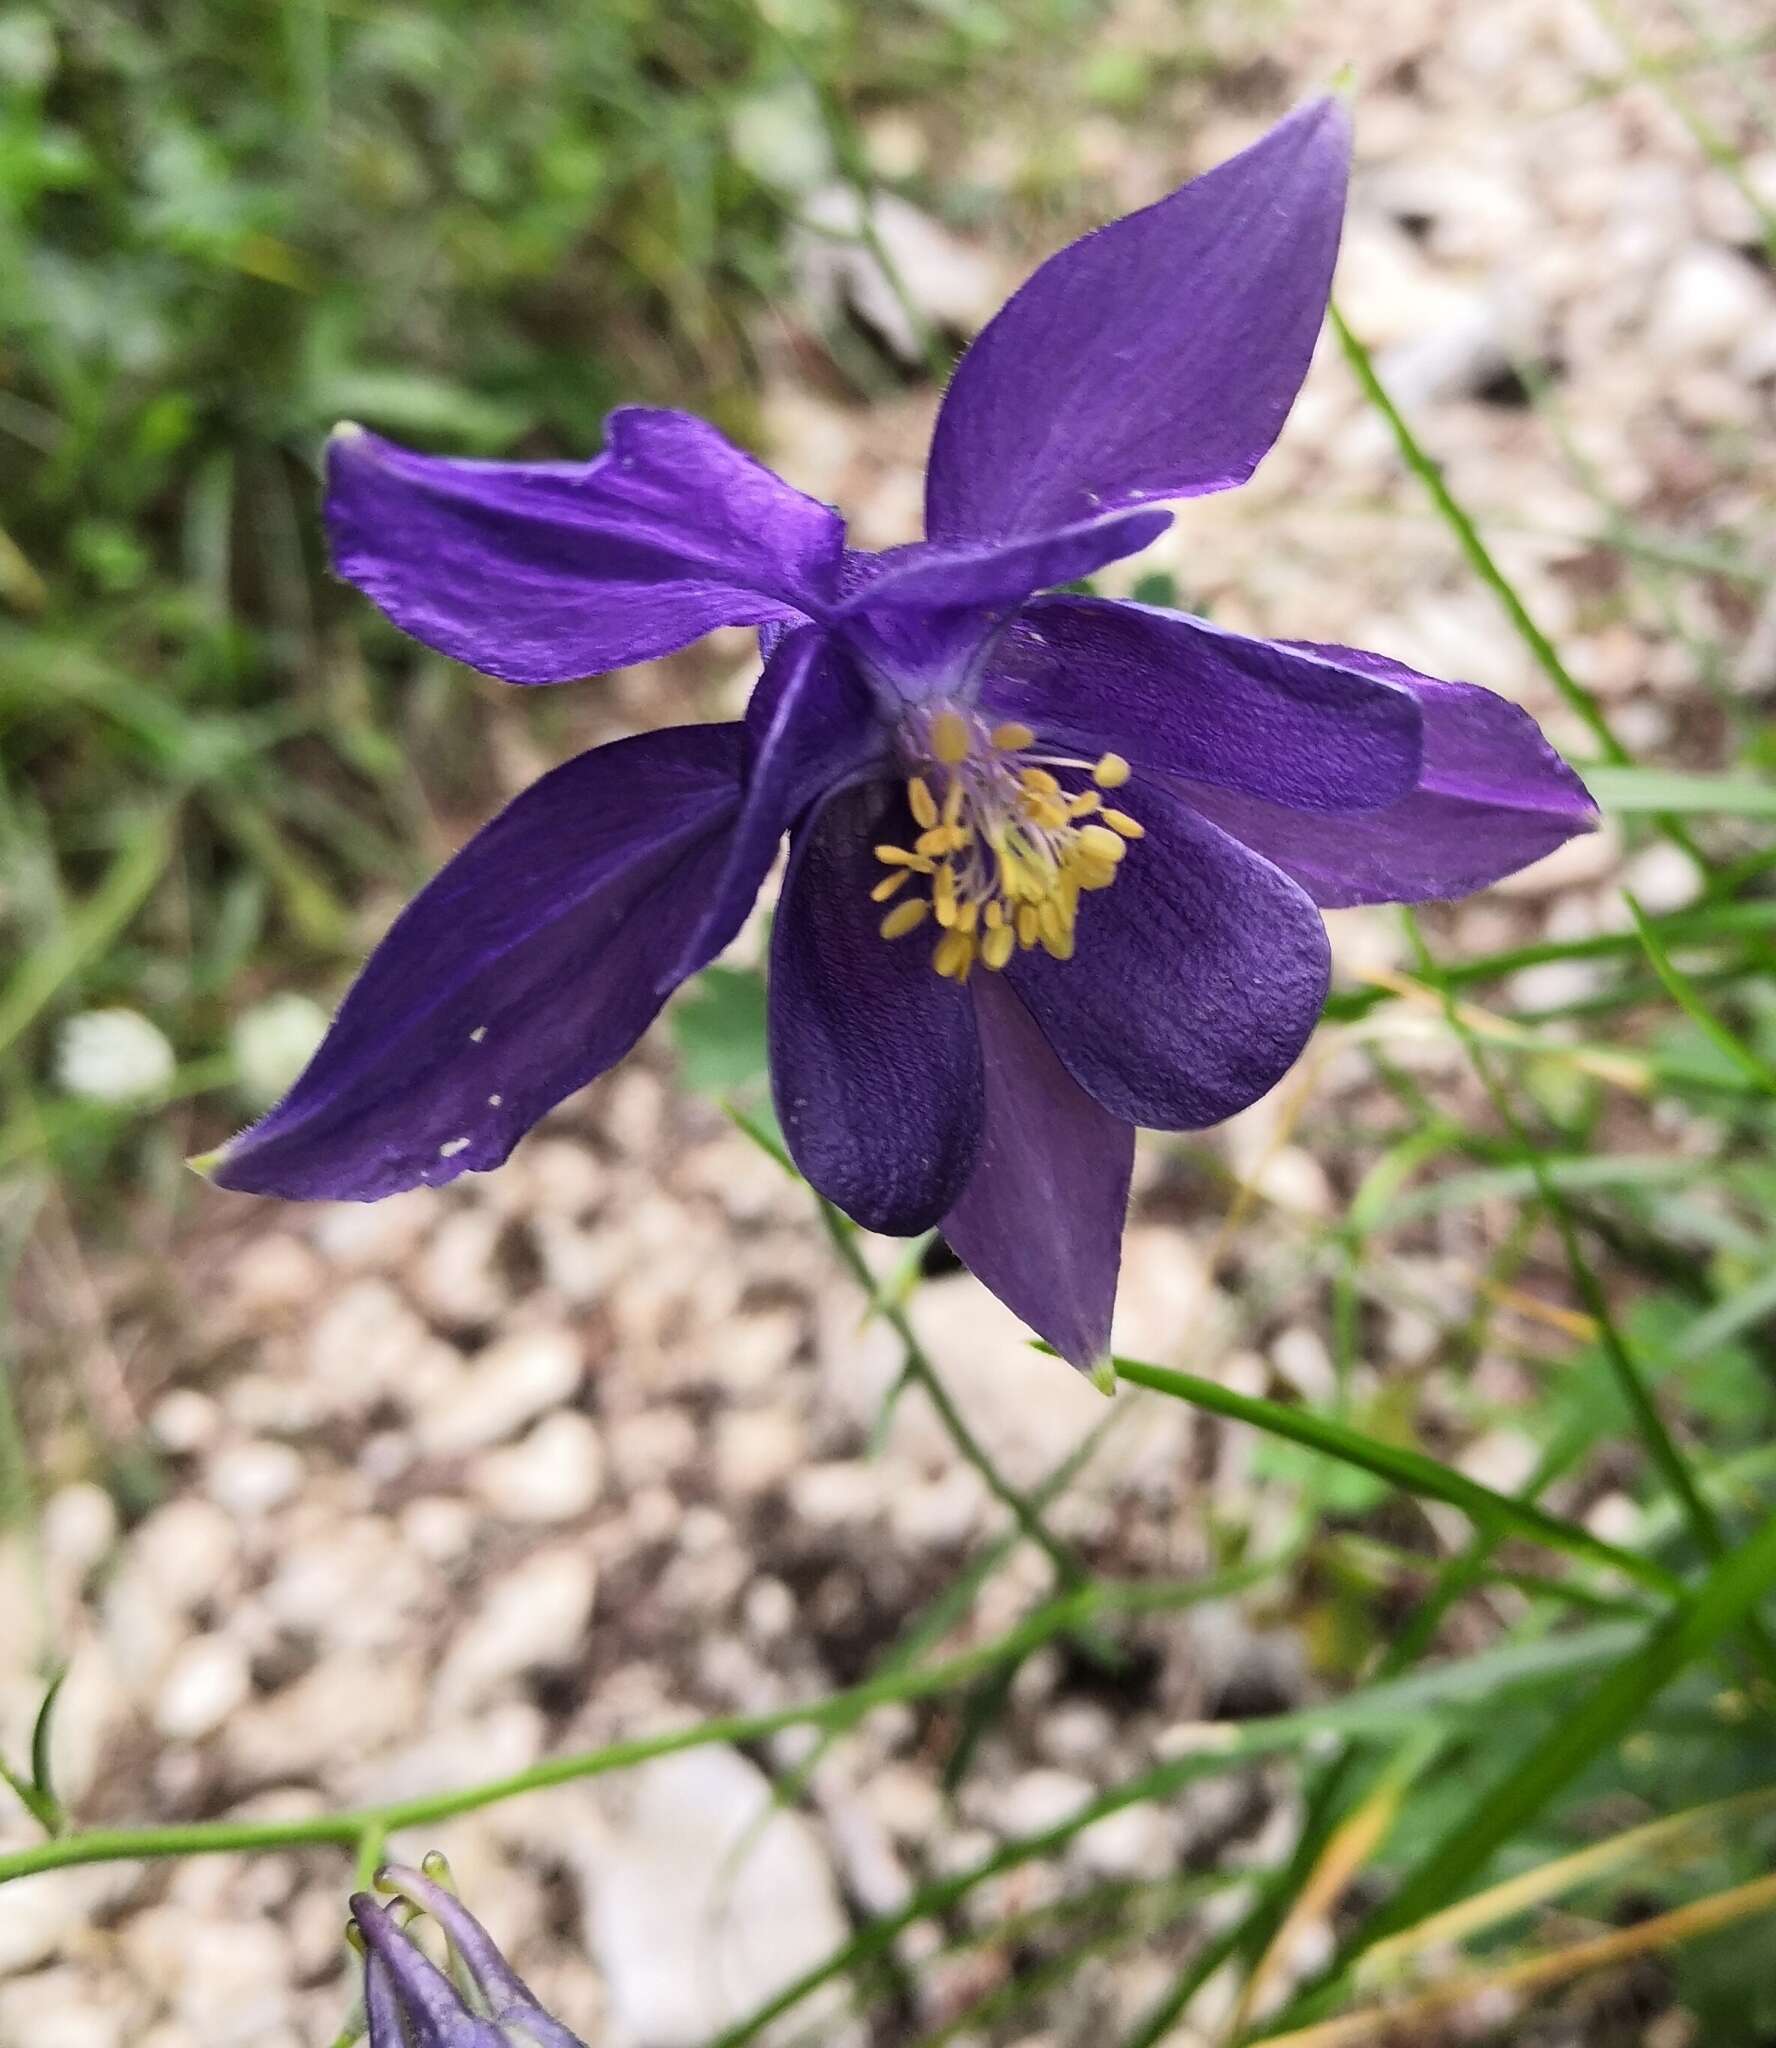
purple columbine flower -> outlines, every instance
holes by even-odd
[[[440,1925],[473,1991],[473,2001],[409,1939],[389,1908],[367,1893],[353,1895],[350,1912],[365,1949],[364,2006],[369,2048],[586,2048],[580,2039],[541,2009],[533,1994],[511,1969],[487,1932],[450,1891],[420,1872],[398,1867],[378,1872],[378,1886],[422,1908]]]
[[[1344,109],[1328,98],[1301,107],[1239,157],[1051,257],[964,354],[938,414],[926,480],[926,540],[874,555],[846,548],[843,521],[685,414],[626,407],[597,459],[524,465],[433,459],[346,427],[331,442],[327,512],[338,568],[410,635],[511,683],[554,683],[666,654],[721,624],[758,627],[765,666],[742,722],[654,732],[589,751],[542,778],[473,839],[393,925],[288,1098],[211,1162],[222,1186],[288,1196],[369,1198],[499,1165],[533,1122],[629,1050],[668,994],[736,934],[787,832],[791,853],[770,955],[770,1065],[781,1128],[806,1178],[862,1225],[897,1234],[936,1226],[989,1288],[1079,1366],[1105,1356],[1136,1126],[1194,1130],[1244,1109],[1283,1076],[1315,1026],[1329,978],[1321,906],[1452,898],[1493,882],[1594,824],[1592,801],[1524,712],[1496,695],[1341,646],[1253,639],[1158,606],[1046,594],[1148,544],[1170,521],[1153,503],[1231,488],[1249,477],[1282,428],[1323,324],[1344,204],[1350,142]]]

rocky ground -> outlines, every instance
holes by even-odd
[[[0,1736],[16,1756],[34,1707],[42,1632],[73,1656],[58,1724],[60,1789],[84,1821],[280,1814],[427,1792],[684,1719],[772,1706],[857,1680],[1004,1520],[915,1389],[880,1422],[901,1350],[833,1260],[804,1192],[676,1079],[664,1029],[638,1058],[562,1112],[497,1175],[371,1207],[283,1211],[217,1198],[199,1238],[150,1270],[39,1265],[33,1302],[43,1354],[86,1376],[99,1410],[143,1429],[165,1489],[128,1527],[68,1444],[48,1442],[40,1573],[22,1543],[0,1554]],[[1357,0],[1256,25],[1247,8],[1192,16],[1191,42],[1224,60],[1212,86],[1183,66],[1136,121],[1101,112],[1033,142],[1028,107],[954,137],[921,108],[879,118],[870,145],[897,176],[956,148],[974,179],[1016,188],[1030,150],[1067,147],[1078,161],[1072,212],[987,248],[899,220],[914,296],[965,326],[1061,231],[1154,197],[1356,58],[1358,172],[1339,282],[1344,307],[1536,614],[1639,752],[1670,766],[1716,762],[1720,715],[1697,681],[1697,643],[1742,648],[1729,687],[1776,688],[1772,629],[1733,582],[1624,575],[1598,540],[1614,515],[1700,540],[1767,507],[1776,299],[1749,205],[1581,0]],[[1223,1602],[1139,1627],[1140,1653],[1114,1675],[1053,1649],[1029,1663],[949,1810],[939,1779],[959,1727],[953,1706],[887,1709],[825,1753],[803,1800],[731,1868],[723,1859],[803,1740],[692,1753],[457,1820],[399,1849],[445,1848],[465,1890],[555,2011],[609,2048],[690,2048],[919,1881],[1050,1819],[1157,1756],[1173,1723],[1288,1704],[1325,1679],[1301,1614]],[[320,2048],[347,2011],[341,1855],[313,1852],[46,1875],[0,1894],[0,2042],[42,2048]],[[1422,500],[1329,344],[1280,447],[1248,490],[1194,504],[1131,575],[1164,568],[1229,626],[1366,644],[1519,697],[1578,753],[1582,738]],[[1211,1140],[1144,1151],[1118,1333],[1125,1351],[1314,1400],[1331,1382],[1319,1230],[1351,1188],[1372,1072],[1349,1033],[1329,1028],[1278,1094]],[[1237,1435],[1125,1390],[1122,1415],[1052,1521],[1103,1572],[1181,1578],[1277,1534],[1292,1497]],[[1024,1336],[965,1274],[938,1272],[914,1296],[914,1324],[972,1425],[1012,1480],[1034,1484],[1107,1415],[1103,1401]],[[867,544],[912,533],[931,394],[841,405],[789,342],[764,408],[775,460],[804,487],[851,507]],[[1279,1780],[1214,1779],[1167,1809],[1134,1808],[973,1900],[979,1924],[1043,1902],[1059,1885],[1234,1867],[1287,1845],[1293,1812]],[[1440,923],[1453,952],[1618,926],[1624,882],[1653,910],[1683,900],[1686,864],[1607,830]],[[1489,1220],[1466,1211],[1403,1235],[1370,1274],[1378,1374],[1435,1378],[1441,1334],[1470,1305]],[[1018,2024],[1025,2048],[1114,2039],[1175,1966],[1178,1931],[1076,1979]],[[885,2003],[876,2039],[916,2039],[1018,1966],[991,1944],[957,1951]],[[1388,1015],[1388,1047],[1442,1102],[1466,1103],[1459,1048],[1407,1012]],[[1027,1545],[985,1586],[957,1642],[1009,1626],[1050,1584],[1044,1558]],[[1105,47],[1146,62],[1183,33],[1173,8],[1132,0]],[[684,671],[627,677],[596,715],[619,731],[688,689]],[[1399,941],[1385,916],[1334,918],[1347,974],[1389,967]],[[1584,992],[1585,963],[1526,970],[1512,996],[1531,1007]],[[1526,1441],[1494,1430],[1462,1454],[1493,1484],[1521,1476]],[[1475,1370],[1498,1393],[1523,1384],[1508,1323]],[[1724,121],[1744,118],[1720,65],[1692,81]],[[1720,38],[1767,27],[1750,1],[1710,10]],[[750,673],[736,639],[715,692],[737,702]],[[1776,145],[1748,170],[1776,206]],[[1553,411],[1531,409],[1524,379],[1547,376]],[[32,1838],[9,1808],[0,1847]],[[819,2038],[864,2038],[834,2013]]]

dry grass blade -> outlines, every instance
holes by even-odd
[[[1482,2002],[1493,2011],[1501,1998],[1529,1996],[1589,1971],[1623,1963],[1776,1909],[1776,1876],[1768,1876],[1682,1906],[1632,1926],[1493,1969],[1465,1973],[1411,2000],[1370,2008],[1281,2035],[1262,2037],[1253,2048],[1363,2048],[1363,2044],[1419,2038],[1411,2030],[1455,2009]]]
[[[1271,1939],[1245,1981],[1225,2030],[1229,2043],[1244,2034],[1271,1980],[1286,1967],[1303,1931],[1332,1913],[1350,1886],[1387,1839],[1412,1781],[1440,1746],[1433,1742],[1415,1742],[1378,1780],[1366,1797],[1334,1828]]]

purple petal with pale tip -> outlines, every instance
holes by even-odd
[[[1434,680],[1385,657],[1345,647],[1310,648],[1410,690],[1424,717],[1424,763],[1418,783],[1407,795],[1384,809],[1343,816],[1309,815],[1249,796],[1180,782],[1193,806],[1292,876],[1323,907],[1455,899],[1500,880],[1597,825],[1597,809],[1577,774],[1561,759],[1523,708],[1474,684]]]
[[[493,2024],[479,2020],[466,2009],[454,1985],[407,1937],[385,1907],[368,1893],[358,1893],[349,1900],[353,1919],[367,1945],[366,2002],[371,2025],[371,2048],[423,2048],[508,2048]]]
[[[1322,98],[1298,109],[1248,149],[1154,204],[1086,236],[1048,260],[980,333],[951,379],[934,434],[927,481],[927,532],[938,541],[1020,533],[1064,524],[1106,509],[1218,490],[1245,482],[1274,441],[1305,375],[1325,312],[1342,221],[1350,148],[1349,120],[1338,103]]]
[[[486,1930],[453,1893],[416,1870],[404,1866],[390,1868],[379,1881],[426,1910],[448,1936],[487,2003],[497,2030],[493,2037],[503,2044],[518,2038],[539,2048],[584,2048],[576,2036],[542,2010],[531,1990],[510,1966]]]
[[[977,970],[971,983],[985,1078],[985,1115],[979,1160],[960,1199],[942,1220],[942,1234],[959,1257],[1000,1300],[1076,1367],[1089,1372],[1107,1355],[1134,1149],[1134,1128],[1104,1110],[1068,1075],[1025,1007],[1001,976]]]
[[[1287,876],[1169,795],[1145,784],[1141,813],[1147,836],[1130,846],[1112,885],[1081,898],[1073,959],[1059,962],[1039,952],[1019,953],[1005,970],[1064,1067],[1104,1110],[1136,1126],[1174,1130],[1206,1127],[1236,1113],[1268,1091],[1298,1058],[1318,1018],[1329,980],[1329,946],[1322,921],[1312,902]]]
[[[625,1054],[660,1007],[662,972],[682,954],[722,867],[740,796],[740,728],[725,725],[672,729],[614,743],[574,758],[525,791],[466,846],[401,914],[354,984],[320,1049],[288,1095],[264,1120],[222,1149],[211,1175],[223,1187],[291,1197],[369,1199],[497,1166],[541,1115]]]
[[[668,654],[720,625],[793,620],[825,608],[834,591],[844,532],[837,513],[796,491],[701,420],[672,411],[625,407],[609,416],[606,451],[590,461],[522,464],[463,461],[419,455],[357,428],[340,429],[329,442],[327,514],[336,567],[414,638],[491,675],[516,683],[553,683]]]
[[[1045,743],[1059,741],[1090,757],[1109,749],[1125,755],[1137,770],[1180,775],[1315,811],[1376,808],[1393,802],[1417,785],[1424,750],[1419,700],[1397,679],[1340,659],[1341,650],[1262,640],[1234,633],[1184,613],[1121,602],[1055,596],[1030,603],[995,651],[982,686],[982,702],[994,714],[1027,722]]]
[[[772,653],[748,703],[744,724],[745,793],[724,866],[691,942],[671,967],[665,986],[673,986],[712,961],[740,930],[790,825],[812,802],[851,780],[885,755],[891,740],[877,704],[843,650],[817,628],[799,628]]]
[[[899,795],[877,786],[843,794],[826,805],[792,840],[790,864],[773,932],[769,992],[770,1063],[776,1112],[795,1163],[815,1188],[866,1228],[907,1235],[934,1225],[958,1198],[977,1157],[982,1113],[980,1050],[967,990],[937,975],[930,963],[935,926],[890,942],[878,932],[886,907],[870,902],[869,891],[887,872],[871,851],[882,840],[906,846],[915,830]]]

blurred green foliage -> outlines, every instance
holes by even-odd
[[[474,810],[488,799],[476,690],[329,583],[317,513],[317,452],[329,426],[348,416],[418,444],[478,455],[590,451],[615,400],[667,401],[707,412],[747,439],[758,372],[751,337],[781,316],[796,164],[855,181],[867,175],[854,119],[901,96],[975,88],[1030,40],[1084,20],[1097,0],[889,0],[685,0],[346,8],[308,0],[263,9],[231,0],[132,5],[0,11],[0,1062],[0,1165],[50,1144],[82,1181],[109,1165],[117,1118],[37,1097],[59,1017],[94,1003],[139,1007],[189,1060],[160,1099],[212,1083],[232,1012],[254,990],[355,955],[366,888],[410,883],[445,842],[420,796]]]

